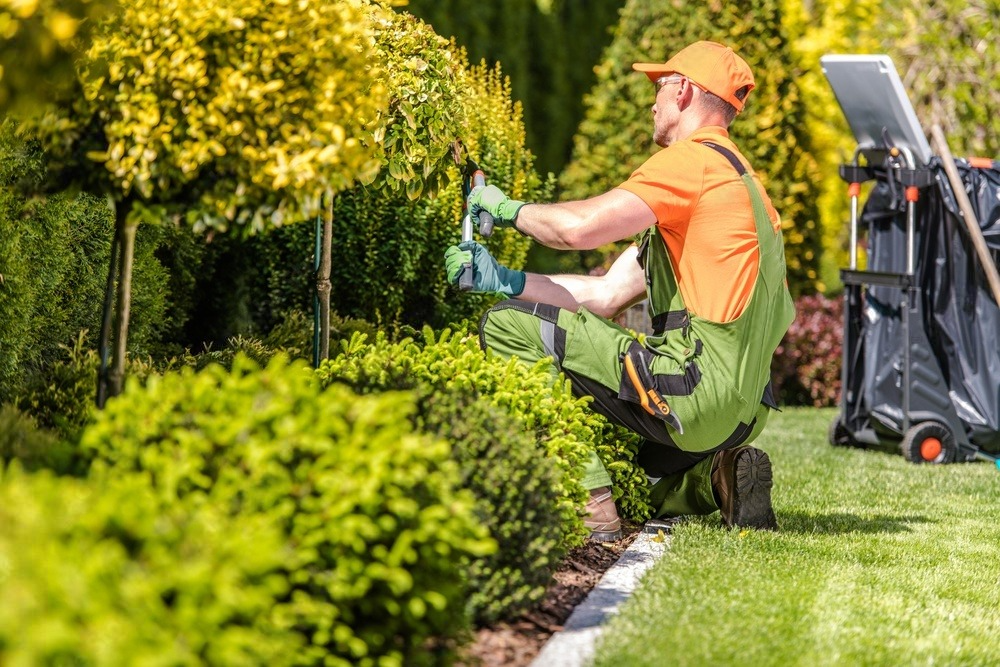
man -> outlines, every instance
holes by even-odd
[[[748,64],[730,48],[704,40],[686,47],[664,64],[637,63],[632,66],[654,82],[653,137],[660,149],[617,188],[587,200],[531,205],[510,199],[492,185],[472,191],[469,204],[475,221],[483,210],[492,214],[498,227],[512,227],[551,248],[589,249],[638,235],[637,241],[616,260],[604,276],[542,275],[501,267],[482,246],[470,241],[445,252],[449,278],[456,283],[464,260],[473,262],[476,291],[500,292],[512,298],[493,307],[483,318],[480,334],[482,346],[531,362],[548,356],[571,381],[576,394],[593,396],[592,408],[645,437],[638,460],[648,476],[657,517],[720,511],[725,527],[778,528],[771,504],[772,469],[767,453],[748,445],[760,433],[774,404],[769,385],[771,356],[795,315],[787,286],[779,216],[727,131],[755,83]],[[610,478],[594,454],[583,480],[591,495],[586,523],[596,541],[619,538],[620,522],[610,492]],[[642,342],[609,319],[646,297],[655,332]]]

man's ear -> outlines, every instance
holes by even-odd
[[[694,91],[695,85],[686,77],[678,88],[676,102],[679,109],[683,111],[693,103],[695,93]]]

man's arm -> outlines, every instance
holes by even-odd
[[[644,273],[637,260],[638,248],[632,244],[612,265],[604,276],[572,275],[544,275],[527,273],[523,292],[516,299],[545,303],[574,311],[583,306],[601,317],[612,318],[643,298],[645,294]]]
[[[616,188],[605,193],[586,200],[573,201],[549,204],[528,204],[521,207],[516,216],[516,229],[551,248],[585,250],[634,236],[657,222],[654,213],[639,196],[626,190]]]

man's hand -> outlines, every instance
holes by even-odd
[[[510,199],[498,187],[491,185],[475,187],[471,192],[469,198],[469,209],[476,226],[480,225],[479,212],[485,210],[493,216],[497,227],[516,227],[515,222],[520,208],[524,206],[525,202]]]
[[[523,271],[513,270],[498,264],[485,247],[474,241],[466,241],[457,246],[450,246],[445,253],[445,265],[447,277],[450,283],[457,286],[465,264],[471,262],[473,269],[473,292],[492,292],[514,297],[520,295],[525,286],[525,275]]]

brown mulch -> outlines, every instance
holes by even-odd
[[[571,551],[560,565],[539,604],[513,621],[477,630],[473,642],[462,649],[461,667],[527,667],[539,652],[552,634],[560,630],[572,612],[599,582],[605,572],[616,563],[621,555],[631,544],[642,529],[642,525],[623,522],[623,538],[615,542],[603,543],[589,542]]]

